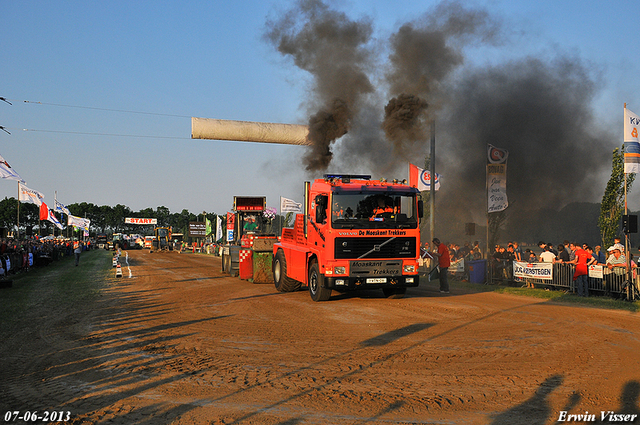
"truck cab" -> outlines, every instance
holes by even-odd
[[[299,289],[303,285],[308,286],[313,301],[328,300],[333,290],[343,292],[361,289],[381,288],[387,297],[401,298],[408,287],[418,286],[419,224],[422,208],[418,190],[398,181],[370,180],[370,176],[326,175],[324,179],[305,184],[305,213],[297,215],[294,227],[283,229],[282,240],[274,246],[273,272],[276,289],[285,292]]]

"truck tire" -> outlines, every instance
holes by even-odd
[[[386,297],[390,299],[399,299],[403,298],[406,292],[406,287],[401,287],[403,288],[383,288],[383,292],[385,296]]]
[[[273,270],[274,282],[276,290],[280,292],[293,292],[299,290],[302,283],[293,279],[292,279],[287,276],[287,269],[286,258],[282,250],[278,250],[274,259],[272,267]]]
[[[308,284],[310,295],[313,301],[319,302],[320,301],[326,301],[330,299],[331,294],[332,290],[324,287],[324,277],[319,271],[319,267],[316,261],[313,261],[309,269]]]

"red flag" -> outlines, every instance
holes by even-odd
[[[40,206],[40,220],[48,220],[49,216],[49,211],[47,206],[43,201]]]

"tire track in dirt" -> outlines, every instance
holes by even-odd
[[[556,305],[539,300],[489,293],[467,294],[453,290],[452,296],[444,297],[427,285],[409,291],[404,300],[387,300],[378,291],[349,296],[336,296],[327,303],[313,303],[306,292],[278,294],[272,285],[258,285],[221,275],[219,259],[203,255],[130,252],[135,278],[109,282],[97,301],[54,322],[42,332],[41,340],[52,349],[23,368],[18,375],[36,376],[44,370],[52,379],[35,385],[37,390],[22,389],[18,380],[12,380],[14,390],[59,407],[74,409],[74,423],[267,423],[486,423],[509,416],[509,423],[529,423],[526,412],[555,411],[567,405],[584,410],[615,409],[623,386],[638,378],[637,363],[621,365],[640,347],[639,318],[627,313]]]

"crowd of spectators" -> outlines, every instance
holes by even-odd
[[[66,239],[41,239],[33,238],[25,240],[18,240],[10,238],[0,239],[0,276],[5,276],[16,273],[28,271],[30,267],[39,267],[48,265],[53,261],[57,261],[65,257],[74,257],[74,252],[73,241]],[[84,249],[91,249],[92,245],[88,243],[84,245]]]
[[[625,249],[619,238],[616,238],[613,245],[604,251],[600,245],[591,246],[586,243],[581,244],[565,240],[562,244],[558,244],[556,248],[552,243],[548,243],[541,241],[537,244],[537,250],[527,248],[523,251],[517,242],[508,242],[506,247],[497,244],[491,258],[492,264],[497,265],[506,262],[518,261],[532,263],[538,262],[561,263],[577,264],[576,253],[583,249],[587,254],[587,266],[592,265],[602,265],[612,269],[619,266],[620,262],[626,263]],[[632,267],[636,267],[633,261],[633,254],[628,253],[632,262]]]
[[[513,280],[513,262],[567,264],[572,268],[561,269],[571,273],[568,278],[577,283],[571,287],[578,289],[578,295],[588,296],[588,286],[589,266],[597,265],[602,266],[606,273],[621,277],[630,270],[634,280],[637,276],[637,267],[632,252],[626,252],[620,238],[615,238],[613,245],[604,249],[599,245],[592,246],[586,243],[577,243],[566,240],[557,245],[541,241],[535,246],[527,246],[523,249],[518,242],[511,241],[503,245],[495,245],[489,254],[484,256],[477,240],[473,244],[466,242],[463,246],[453,243],[448,244],[452,264],[461,259],[465,260],[464,270],[467,271],[467,262],[486,258],[488,262],[491,278],[506,281]],[[424,243],[421,252],[422,262],[427,266],[433,264],[429,243]],[[630,268],[627,270],[627,262]]]
[[[483,258],[483,254],[480,248],[478,240],[472,243],[466,241],[463,246],[453,243],[447,245],[450,255],[451,262],[455,262],[461,259],[465,259],[465,261],[479,260]],[[430,257],[430,244],[426,241],[421,248],[421,257],[425,259]]]

